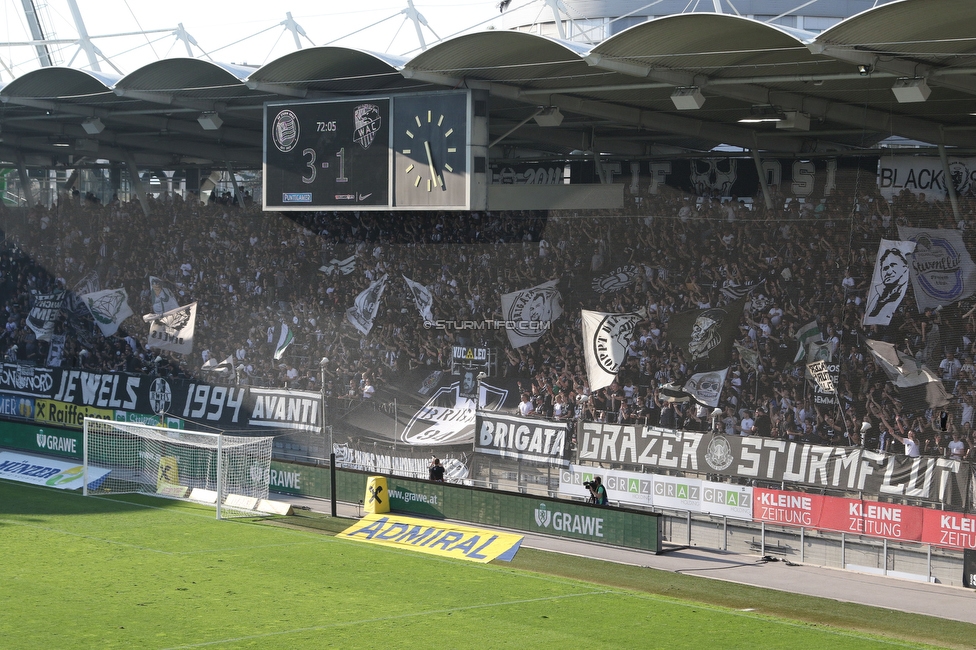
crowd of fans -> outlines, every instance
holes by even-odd
[[[373,395],[411,370],[448,370],[452,345],[486,346],[497,352],[499,374],[519,379],[526,398],[519,408],[535,415],[661,425],[911,453],[911,440],[921,454],[968,457],[973,446],[976,322],[970,301],[918,315],[910,292],[889,327],[860,325],[880,238],[898,239],[897,226],[960,228],[972,251],[976,203],[961,199],[962,221],[956,221],[949,206],[904,192],[887,202],[874,187],[852,184],[821,201],[800,202],[775,193],[769,210],[763,201],[698,197],[666,187],[619,212],[555,212],[265,213],[249,200],[240,207],[229,194],[206,205],[177,196],[150,199],[148,216],[137,203],[66,195],[57,205],[2,213],[5,236],[0,251],[0,301],[7,321],[0,345],[8,362],[48,364],[48,342],[37,341],[25,320],[34,295],[60,288],[70,291],[94,271],[102,289],[125,287],[134,313],[113,337],[102,337],[89,318],[65,308],[55,331],[66,336],[62,366],[320,390],[320,360],[324,360],[327,395],[357,399]],[[755,366],[737,354],[722,392],[721,415],[709,408],[664,400],[659,387],[687,377],[684,355],[668,341],[668,321],[675,313],[723,304],[726,290],[758,284],[749,294],[738,343],[759,355]],[[500,295],[557,279],[565,312],[538,342],[513,350],[503,330],[458,331],[425,328],[402,275],[425,285],[433,292],[435,319],[501,319]],[[647,310],[614,385],[592,393],[587,386],[581,339],[580,308],[611,312]],[[944,409],[908,409],[859,341],[859,335],[889,341],[938,371],[953,399]],[[145,349],[148,327],[140,317],[151,310],[150,275],[165,279],[181,304],[199,302],[193,355],[182,356]],[[837,405],[816,404],[802,363],[795,363],[797,328],[816,319],[840,369]],[[372,330],[364,337],[346,321],[345,312],[369,282],[386,274],[390,277]],[[201,370],[204,362],[231,356],[238,371],[231,378],[210,377]],[[280,361],[273,358],[275,325],[285,322],[296,337]],[[333,261],[355,256],[355,268],[347,274]],[[616,284],[595,282],[625,269]]]

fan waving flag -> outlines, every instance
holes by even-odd
[[[818,323],[814,320],[800,328],[797,332],[795,337],[799,343],[799,348],[794,359],[794,363],[797,363],[806,357],[808,343],[821,340],[821,334]]]
[[[668,328],[668,339],[685,351],[689,369],[693,372],[711,371],[729,367],[734,349],[735,338],[738,334],[740,320],[743,312],[745,300],[738,300],[723,306],[685,312],[672,316]]]
[[[378,311],[381,298],[385,288],[388,275],[384,274],[380,279],[374,281],[356,297],[353,307],[346,310],[347,319],[362,335],[367,335],[373,327],[374,320]]]
[[[553,280],[531,288],[502,295],[501,299],[503,319],[507,321],[506,332],[513,348],[518,348],[535,342],[551,328],[552,324],[563,312],[560,293],[556,287],[558,280]]]
[[[275,351],[273,355],[274,360],[280,360],[288,347],[294,340],[294,336],[288,325],[284,323],[281,323],[274,328],[271,341],[275,343]]]
[[[879,367],[886,373],[889,379],[896,387],[904,409],[915,410],[922,410],[944,406],[949,403],[950,398],[939,378],[923,364],[913,357],[899,351],[891,343],[868,339],[864,339],[865,344]]]
[[[917,245],[913,241],[895,241],[882,239],[880,243],[870,289],[862,321],[862,325],[889,325],[895,311],[901,303],[908,288],[910,261]]]
[[[643,313],[604,313],[583,309],[582,314],[582,325],[584,345],[584,354],[589,385],[593,391],[610,385],[616,378],[619,368],[625,357],[627,348],[633,337],[637,324],[646,318]]]
[[[189,305],[165,312],[159,315],[151,322],[150,327],[149,339],[146,346],[160,350],[165,350],[180,354],[188,354],[192,352],[197,306],[195,301]]]
[[[99,291],[86,294],[81,297],[102,333],[106,337],[113,336],[118,330],[121,323],[134,313],[127,303],[127,292],[122,288]]]
[[[923,229],[899,226],[898,231],[900,239],[916,243],[911,260],[911,280],[918,311],[922,312],[927,308],[947,305],[968,298],[976,292],[976,267],[964,243],[962,231],[953,229]]]
[[[179,308],[179,304],[169,283],[162,279],[154,276],[149,276],[153,312],[159,314]]]
[[[434,320],[432,314],[432,294],[429,288],[403,275],[403,278],[407,284],[413,296],[415,304],[425,322],[429,322]]]

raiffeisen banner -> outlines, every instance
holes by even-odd
[[[66,489],[77,489],[82,487],[83,479],[83,467],[76,463],[55,460],[27,454],[3,451],[0,455],[0,479],[7,479],[30,484]],[[92,467],[88,468],[88,488],[93,489],[110,470]]]
[[[355,524],[341,533],[337,537],[395,547],[429,554],[482,563],[486,563],[495,560],[511,561],[520,546],[523,536],[515,534],[498,532],[452,523],[385,514],[372,514],[366,516]]]

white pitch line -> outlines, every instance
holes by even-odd
[[[314,626],[218,640],[194,644],[175,646],[164,650],[179,650],[189,648],[195,648],[228,643],[233,643],[277,636],[317,631],[340,627],[378,623],[409,618],[507,606],[582,597],[587,597],[609,593],[605,591],[589,591],[584,593],[569,594],[531,599],[514,600],[452,608],[409,613],[390,616],[335,623],[326,625]]]

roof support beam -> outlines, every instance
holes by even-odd
[[[586,56],[587,63],[599,68],[680,86],[695,86],[708,89],[710,93],[750,103],[754,105],[771,104],[785,110],[801,112],[814,116],[875,131],[888,132],[929,143],[942,143],[942,132],[939,125],[927,121],[863,107],[859,107],[791,92],[774,90],[755,84],[733,84],[718,80],[713,84],[709,77],[671,70],[657,69],[599,55]],[[961,133],[953,143],[962,146],[976,146],[976,136]]]
[[[545,98],[545,103],[566,111],[603,119],[608,119],[654,130],[681,134],[710,141],[716,144],[727,143],[748,149],[755,146],[752,131],[738,127],[721,125],[697,119],[660,112],[649,112],[621,105],[553,93]],[[530,104],[536,103],[522,95],[522,88],[475,79],[457,78],[439,73],[404,67],[400,72],[405,78],[420,80],[448,87],[463,87],[485,89],[492,95]],[[795,153],[803,150],[803,140],[794,138],[780,141],[782,150]]]

